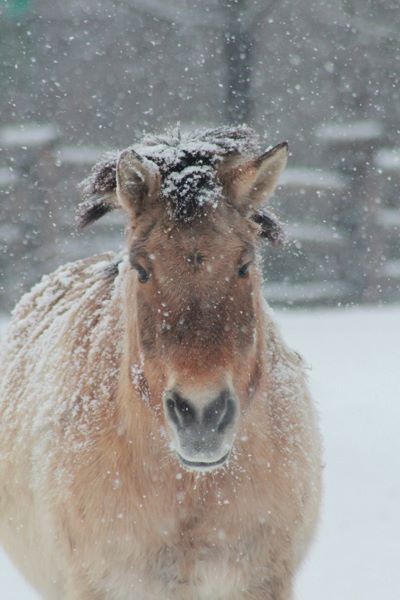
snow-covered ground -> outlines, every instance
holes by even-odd
[[[297,600],[398,600],[400,596],[400,434],[400,307],[277,313],[286,339],[293,347],[301,351],[310,366],[310,381],[320,415],[325,448],[325,490],[321,524],[317,538],[300,575],[297,586]],[[0,598],[6,600],[33,600],[37,597],[0,553]]]

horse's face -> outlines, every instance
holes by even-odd
[[[210,145],[206,145],[207,157],[190,140],[185,147],[175,148],[172,163],[170,146],[155,162],[128,149],[121,154],[116,165],[117,200],[130,214],[132,225],[129,241],[131,270],[125,307],[133,320],[132,342],[139,365],[133,365],[133,382],[144,381],[150,403],[163,423],[172,447],[186,468],[194,470],[211,470],[224,463],[229,456],[242,415],[251,399],[260,377],[257,352],[262,334],[257,328],[260,303],[260,277],[256,257],[256,246],[260,228],[254,221],[254,215],[263,198],[273,191],[287,158],[287,144],[281,144],[258,158],[245,161],[237,153],[234,159],[216,161],[209,153]],[[113,191],[111,164],[106,164],[91,189],[93,194]],[[89,213],[82,214],[85,223],[109,209],[106,200],[87,204]],[[163,146],[156,146],[150,154],[154,155]]]
[[[220,209],[189,224],[179,223],[172,224],[166,220],[155,219],[149,224],[149,215],[138,223],[130,250],[130,262],[135,272],[132,306],[136,306],[136,323],[145,372],[153,402],[162,403],[164,416],[174,449],[187,467],[202,469],[212,468],[226,460],[231,449],[240,414],[252,393],[249,389],[257,377],[256,345],[257,339],[256,317],[260,278],[256,262],[256,226],[233,208],[222,205]]]

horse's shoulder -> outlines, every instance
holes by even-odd
[[[115,255],[108,253],[62,266],[53,273],[44,277],[17,305],[5,342],[0,379],[0,413],[2,405],[4,423],[10,432],[14,428],[24,432],[24,439],[42,440],[43,444],[53,444],[54,448],[73,447],[78,451],[86,447],[81,439],[93,440],[93,431],[102,427],[114,410],[113,400],[118,379],[120,315],[112,300],[116,285],[108,270],[116,259]]]
[[[60,343],[61,336],[68,347],[68,339],[74,339],[70,344],[79,345],[79,336],[86,330],[103,319],[107,313],[107,302],[113,294],[115,275],[110,272],[117,259],[114,253],[107,253],[63,265],[51,274],[43,276],[40,282],[24,295],[14,309],[5,339],[2,343],[3,363],[35,356],[42,351],[47,352]]]

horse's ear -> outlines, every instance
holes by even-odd
[[[229,197],[238,208],[248,211],[256,210],[274,191],[278,183],[279,178],[287,163],[288,151],[288,142],[282,142],[276,146],[256,158],[232,167],[224,174],[224,178],[227,188],[227,192]]]
[[[141,156],[131,149],[127,149],[122,152],[119,157],[116,170],[117,188],[117,198],[121,205],[135,218],[148,207],[149,203],[159,189],[160,181],[160,175],[157,165],[153,162]]]
[[[141,157],[131,149],[123,151],[120,155],[111,155],[94,166],[91,173],[79,186],[84,201],[77,206],[76,217],[78,226],[82,228],[94,222],[110,211],[119,208],[125,208],[132,216],[137,216],[144,207],[144,200],[156,190],[159,184],[159,174],[157,166],[151,161]]]

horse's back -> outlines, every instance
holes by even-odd
[[[106,270],[114,255],[109,253],[65,265],[50,275],[47,275],[22,298],[15,308],[7,333],[0,347],[0,454],[8,451],[4,440],[10,440],[13,446],[26,444],[31,434],[37,434],[40,429],[40,418],[44,411],[50,411],[56,407],[59,400],[54,393],[63,377],[63,372],[69,358],[66,351],[75,349],[78,353],[82,342],[82,338],[92,326],[94,321],[100,320],[105,298],[110,287],[107,279]]]
[[[43,592],[42,582],[49,579],[47,574],[52,571],[54,576],[47,593],[51,596],[51,585],[62,586],[57,574],[57,554],[54,518],[51,508],[53,498],[49,481],[58,481],[61,489],[68,486],[68,472],[63,464],[61,453],[74,427],[83,421],[80,417],[69,414],[72,406],[78,410],[77,395],[82,395],[82,389],[78,389],[79,370],[84,371],[88,353],[92,352],[110,293],[110,271],[115,255],[108,253],[63,266],[52,274],[44,277],[16,306],[6,336],[1,345],[0,372],[0,542],[21,570]]]

